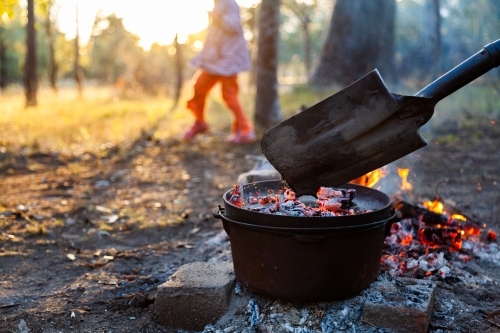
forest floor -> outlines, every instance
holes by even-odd
[[[174,138],[160,140],[144,137],[138,140],[125,152],[114,146],[107,147],[101,157],[88,153],[75,156],[29,150],[0,150],[0,332],[18,332],[20,322],[24,321],[31,332],[168,332],[157,321],[154,309],[155,288],[185,263],[204,261],[223,255],[217,246],[208,246],[208,240],[221,239],[222,224],[212,217],[212,210],[222,204],[222,195],[236,182],[238,175],[251,169],[254,164],[244,156],[262,154],[259,143],[235,147],[224,143],[224,133],[216,132],[202,135],[190,144]],[[440,194],[462,211],[481,220],[498,233],[500,229],[500,123],[478,118],[465,128],[454,122],[441,127],[438,135],[433,134],[428,146],[394,163],[411,169],[414,201],[433,198],[438,182]],[[457,301],[467,305],[471,312],[466,316],[457,315],[451,327],[435,326],[432,330],[444,332],[500,331],[484,317],[484,311],[500,310],[500,268],[483,266],[473,258],[469,265],[488,274],[490,281],[485,285],[469,285],[458,283],[437,293],[453,294]]]

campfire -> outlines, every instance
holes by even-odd
[[[487,230],[487,225],[457,212],[456,208],[452,207],[445,208],[445,203],[439,194],[434,199],[420,203],[411,203],[398,196],[393,197],[393,205],[402,215],[402,220],[392,225],[389,237],[385,240],[381,264],[382,270],[389,272],[393,276],[398,276],[420,278],[431,276],[435,276],[441,279],[452,279],[457,276],[453,269],[453,259],[463,262],[469,261],[474,252],[481,248],[486,249],[489,243],[496,241],[498,235],[492,230]],[[398,173],[402,180],[401,188],[402,192],[411,190],[411,184],[407,182],[408,169],[399,169]]]
[[[401,213],[402,219],[392,225],[389,236],[385,239],[381,263],[381,269],[396,277],[405,277],[422,278],[432,276],[442,279],[453,279],[455,275],[451,262],[455,259],[461,262],[468,262],[478,247],[484,248],[498,239],[495,231],[487,229],[487,225],[465,215],[453,207],[447,207],[439,194],[434,199],[418,203],[412,203],[399,196],[393,196],[393,207]],[[300,201],[290,188],[278,193],[271,192],[260,196],[256,194],[245,199],[242,193],[242,184],[235,184],[232,190],[229,202],[237,207],[268,214],[311,217],[354,215],[370,212],[357,206],[354,199],[357,191],[322,187],[318,191],[315,201],[305,203]],[[351,183],[374,188],[389,172],[384,168],[380,168],[355,179]],[[409,169],[398,168],[397,173],[401,180],[400,191],[409,194],[413,185],[408,181]]]

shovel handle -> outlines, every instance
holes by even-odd
[[[415,96],[435,99],[437,102],[451,94],[484,74],[490,70],[500,65],[500,39],[487,45],[481,50],[428,85],[416,94]]]

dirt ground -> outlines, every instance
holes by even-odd
[[[261,155],[259,143],[237,147],[223,143],[224,133],[203,134],[192,143],[184,143],[174,138],[163,141],[144,138],[129,148],[109,146],[100,155],[65,156],[55,153],[43,153],[32,149],[20,151],[0,150],[0,332],[19,332],[18,325],[23,319],[31,332],[168,332],[157,322],[154,310],[155,291],[180,265],[226,255],[218,249],[206,246],[207,240],[219,237],[223,229],[220,222],[212,217],[212,211],[222,203],[222,196],[236,181],[239,174],[252,168],[253,162],[245,159],[246,155]],[[465,129],[456,124],[441,127],[440,137],[431,135],[430,145],[396,162],[412,170],[409,179],[414,185],[413,199],[432,198],[439,183],[439,193],[457,209],[486,223],[494,230],[500,232],[500,153],[498,149],[500,126],[488,120],[478,121]],[[499,280],[498,267],[487,267],[471,262],[472,267],[491,276],[490,286],[461,288],[460,283],[440,290],[441,297],[457,297],[475,309],[461,322],[445,323],[433,318],[434,331],[467,331],[472,327],[494,330],[497,326],[488,323],[484,313],[500,309]]]

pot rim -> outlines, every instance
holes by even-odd
[[[389,223],[391,224],[401,218],[394,212],[389,218],[361,225],[339,226],[323,227],[313,228],[309,227],[303,228],[283,227],[279,227],[251,224],[234,220],[225,215],[225,209],[219,206],[220,207],[214,209],[213,213],[213,217],[237,225],[241,227],[258,231],[285,234],[310,233],[322,233],[323,236],[329,236],[323,232],[333,232],[332,235],[347,234],[369,231],[378,228],[382,225]]]
[[[231,189],[226,191],[223,196],[226,215],[230,218],[237,221],[244,221],[253,225],[293,228],[293,229],[331,227],[362,226],[377,221],[389,219],[391,215],[392,201],[389,196],[382,192],[375,189],[356,184],[352,184],[348,183],[341,186],[334,187],[341,189],[356,189],[357,193],[356,199],[381,202],[379,206],[370,212],[360,214],[339,216],[323,217],[313,216],[315,217],[281,215],[264,213],[243,208],[238,207],[230,203],[228,199]],[[244,192],[249,189],[254,190],[265,190],[269,188],[282,189],[286,183],[281,180],[268,180],[243,184]]]

